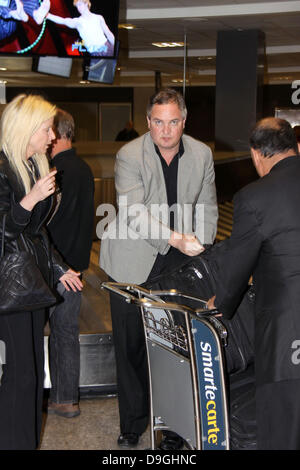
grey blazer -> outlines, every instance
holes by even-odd
[[[119,211],[116,217],[108,226],[102,237],[100,253],[100,266],[110,277],[119,282],[126,282],[140,284],[146,280],[152,268],[158,253],[165,255],[171,247],[167,244],[171,233],[168,227],[168,213],[167,196],[162,166],[159,157],[156,152],[150,133],[146,134],[130,142],[121,148],[116,157],[115,172],[115,181]],[[178,171],[177,206],[174,211],[175,217],[175,230],[182,233],[195,233],[202,244],[213,243],[216,234],[218,214],[215,184],[214,164],[210,148],[201,142],[183,134],[184,153],[179,160]]]

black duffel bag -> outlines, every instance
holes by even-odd
[[[254,294],[251,286],[249,286],[233,318],[229,320],[221,317],[220,320],[226,328],[228,338],[226,347],[224,348],[227,370],[230,374],[246,370],[249,365],[253,363],[254,357],[253,351],[254,341]],[[217,281],[212,272],[212,267],[208,262],[209,252],[205,259],[201,255],[194,257],[188,257],[178,266],[168,271],[168,270],[144,284],[147,289],[156,290],[166,290],[175,289],[181,293],[189,295],[206,301],[215,294],[215,285]],[[184,304],[192,308],[199,308],[199,303],[189,299],[174,296],[163,298],[163,300],[175,302],[179,304]],[[181,323],[180,315],[173,313],[176,322]]]

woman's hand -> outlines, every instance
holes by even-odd
[[[64,286],[67,291],[73,290],[75,292],[77,291],[81,291],[83,287],[83,284],[80,278],[79,278],[81,274],[80,272],[76,272],[71,269],[69,269],[59,280]]]
[[[55,175],[57,172],[56,168],[47,175],[36,182],[29,193],[20,201],[21,206],[26,210],[31,211],[37,203],[45,199],[51,195],[55,192]]]

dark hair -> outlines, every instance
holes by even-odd
[[[269,118],[265,118],[259,121],[255,126],[250,137],[250,147],[259,151],[265,158],[270,158],[277,154],[285,153],[291,150],[298,154],[297,142],[296,140],[295,133],[287,120],[271,117]]]
[[[293,127],[293,131],[295,132],[296,139],[299,144],[300,142],[300,125],[297,125]]]
[[[163,104],[176,103],[181,111],[182,113],[183,119],[186,119],[187,111],[184,99],[182,95],[174,89],[170,88],[166,88],[151,96],[149,103],[147,107],[147,117],[150,119],[151,114],[153,106],[156,104],[160,105]]]
[[[63,110],[59,109],[57,109],[56,116],[55,114],[53,125],[53,129],[56,135],[56,137],[61,138],[65,138],[72,141],[74,137],[75,127],[74,120],[72,116],[70,114]]]

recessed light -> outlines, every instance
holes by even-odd
[[[132,30],[138,28],[135,25],[131,24],[119,24],[118,27],[120,29]]]
[[[5,67],[0,67],[0,71],[7,71],[7,68]]]
[[[171,81],[174,83],[183,83],[184,81],[184,79],[172,79]],[[189,80],[188,79],[185,80],[188,84]]]
[[[178,47],[182,47],[184,46],[184,42],[156,42],[151,44],[153,45],[160,48],[169,48]]]
[[[91,83],[87,80],[82,80],[78,82],[81,84],[87,84]]]

